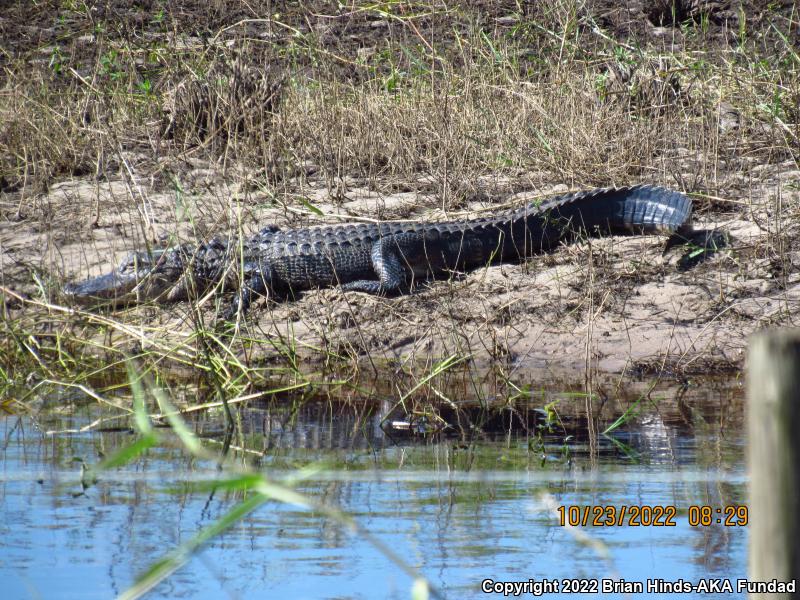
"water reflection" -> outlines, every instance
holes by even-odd
[[[632,581],[744,577],[747,535],[745,527],[689,527],[686,511],[690,505],[726,506],[745,502],[741,392],[735,387],[716,384],[704,387],[667,386],[651,390],[632,421],[605,437],[598,434],[641,397],[644,385],[595,399],[596,439],[589,439],[584,398],[567,392],[531,392],[528,399],[491,410],[490,394],[477,402],[467,397],[434,414],[420,410],[425,402],[398,408],[396,400],[359,401],[284,397],[234,407],[238,428],[231,445],[275,479],[313,461],[323,461],[327,469],[298,487],[301,491],[347,511],[367,530],[416,567],[448,598],[479,597],[480,581],[619,577]],[[3,439],[0,485],[0,565],[5,597],[107,598],[121,593],[151,562],[220,517],[241,498],[236,493],[192,491],[189,482],[219,477],[216,465],[188,458],[172,437],[127,467],[104,474],[99,482],[82,493],[79,460],[92,463],[135,438],[124,422],[108,422],[114,431],[50,434],[46,431],[74,431],[114,412],[63,394],[31,414],[7,416],[0,423]],[[277,595],[294,598],[409,598],[411,580],[367,542],[326,517],[272,501],[214,540],[184,568],[157,588],[153,597],[254,598]],[[579,527],[600,545],[587,545],[574,531],[560,525],[548,503],[558,506],[676,506],[676,527]],[[219,410],[192,415],[192,427],[213,447],[219,447],[224,423]],[[391,424],[413,421],[419,414],[446,426],[401,428]],[[559,422],[548,427],[543,405],[556,399]]]

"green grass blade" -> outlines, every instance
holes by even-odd
[[[132,360],[126,360],[125,364],[129,382],[132,391],[133,401],[134,416],[136,428],[143,434],[148,435],[152,433],[152,425],[148,416],[145,399],[145,391],[141,381],[141,377],[137,374]]]
[[[172,402],[164,391],[153,386],[151,390],[158,403],[162,413],[172,428],[175,433],[189,452],[198,457],[204,458],[208,458],[208,454],[203,447],[200,441],[189,428]]]
[[[131,587],[119,596],[119,600],[130,600],[142,597],[147,592],[184,565],[203,544],[212,538],[218,536],[241,520],[260,506],[270,498],[266,496],[256,493],[234,507],[214,523],[198,532],[195,536],[153,564],[146,572],[141,575]]]

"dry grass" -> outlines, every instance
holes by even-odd
[[[359,7],[339,17],[309,10],[243,23],[234,10],[205,43],[186,35],[177,43],[166,24],[181,17],[153,11],[144,36],[128,36],[96,26],[91,43],[79,26],[50,49],[49,61],[32,50],[5,64],[7,78],[0,109],[5,118],[0,135],[1,174],[6,189],[88,174],[107,175],[120,168],[119,153],[136,151],[151,159],[196,157],[245,163],[280,177],[307,163],[319,168],[332,184],[348,174],[383,183],[387,180],[406,183],[427,175],[454,201],[464,195],[477,175],[500,170],[538,172],[546,179],[588,186],[644,179],[671,181],[684,175],[671,166],[677,149],[707,158],[691,187],[708,187],[710,177],[744,152],[759,159],[774,160],[777,154],[798,157],[798,53],[781,31],[794,28],[778,19],[754,33],[743,29],[739,46],[716,40],[712,54],[693,49],[703,43],[701,27],[692,21],[672,33],[683,41],[676,52],[669,39],[640,44],[619,40],[600,29],[590,5],[561,2],[539,14],[523,15],[499,7],[495,13],[436,4],[412,3],[378,11]],[[326,28],[350,26],[360,35],[356,49],[331,40]],[[766,38],[783,51],[773,55],[758,54]]]

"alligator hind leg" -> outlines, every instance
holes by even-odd
[[[376,295],[403,293],[408,291],[409,287],[406,283],[408,271],[399,246],[397,236],[387,236],[374,244],[371,250],[372,266],[378,278],[377,280],[358,280],[342,284],[341,289],[345,291],[359,291]]]

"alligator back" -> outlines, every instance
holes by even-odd
[[[636,234],[674,231],[686,225],[691,213],[691,202],[684,194],[653,186],[642,185],[633,187],[600,189],[558,196],[541,203],[532,203],[520,208],[473,219],[432,222],[408,221],[323,226],[283,230],[270,229],[257,234],[258,242],[249,255],[254,262],[267,261],[271,270],[272,287],[286,287],[297,290],[380,278],[381,263],[387,252],[394,253],[406,276],[428,277],[458,269],[469,269],[499,261],[520,260],[555,246],[578,235]]]

